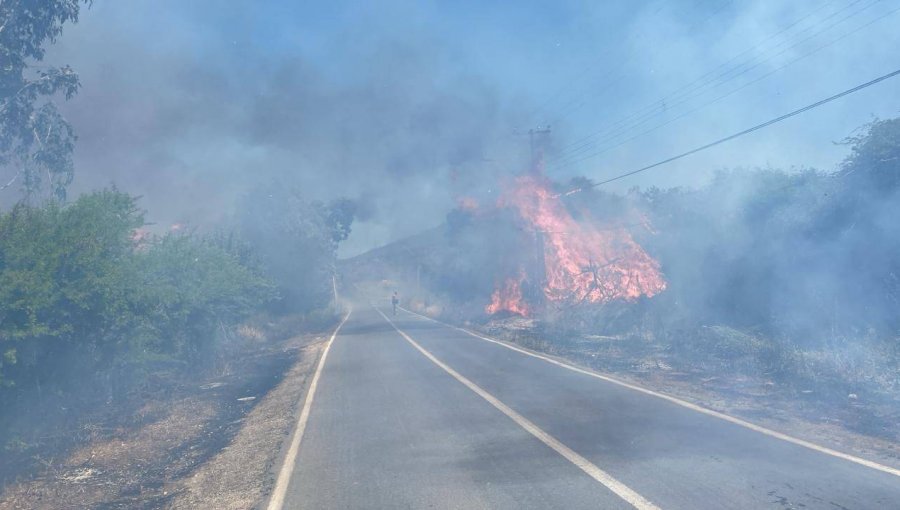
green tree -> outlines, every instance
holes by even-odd
[[[49,360],[62,359],[76,351],[83,352],[101,350],[118,319],[126,309],[127,281],[123,273],[123,263],[132,253],[132,231],[143,224],[143,214],[137,207],[134,198],[113,189],[87,194],[66,208],[53,202],[41,207],[19,204],[7,213],[0,215],[0,353],[10,353],[6,361],[0,362],[7,367],[18,359],[19,378],[34,375],[33,367]]]
[[[355,211],[354,203],[343,198],[327,203],[306,200],[297,189],[289,188],[277,183],[256,187],[244,197],[239,207],[239,219],[242,237],[256,248],[260,261],[270,278],[279,284],[283,307],[290,310],[309,311],[326,305],[329,301],[338,245],[349,235]]]
[[[136,236],[136,229],[144,225],[143,212],[138,208],[134,197],[112,189],[86,194],[67,206],[52,201],[40,207],[21,203],[0,217],[0,382],[29,387],[51,380],[63,385],[77,376],[91,376],[110,368],[153,359],[192,361],[211,348],[218,335],[274,299],[274,288],[255,267],[241,261],[243,250],[230,249],[218,238],[204,238],[196,235]],[[245,246],[234,239],[231,246]]]
[[[75,136],[73,129],[56,108],[51,97],[61,94],[67,99],[71,98],[79,88],[78,76],[69,66],[55,67],[40,66],[45,54],[44,44],[55,42],[62,32],[64,23],[77,21],[81,3],[91,3],[81,0],[6,0],[0,3],[0,168],[7,169],[7,177],[0,184],[0,190],[10,186],[18,181],[27,196],[33,196],[44,190],[57,199],[64,199],[67,186],[71,183],[74,171],[72,158]]]
[[[843,142],[851,146],[851,153],[842,164],[841,175],[855,185],[862,188],[864,192],[875,192],[883,196],[893,193],[900,187],[900,118],[881,120],[870,123],[861,135],[848,138]]]

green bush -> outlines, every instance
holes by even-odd
[[[193,235],[135,236],[145,220],[135,198],[114,189],[86,194],[67,207],[52,203],[42,206],[19,205],[0,216],[0,382],[6,386],[39,386],[42,380],[64,385],[75,377],[107,369],[118,363],[163,358],[190,362],[211,345],[217,331],[224,331],[275,297],[274,287],[257,272],[241,262],[241,257],[218,239]]]
[[[158,239],[144,249],[138,250],[130,259],[128,272],[134,280],[128,302],[129,308],[123,317],[132,322],[127,327],[133,334],[123,337],[134,353],[161,353],[188,360],[196,358],[212,342],[216,331],[220,331],[240,321],[275,297],[274,288],[267,280],[239,263],[233,256],[208,240],[196,239],[192,236],[172,234]]]
[[[40,207],[19,205],[0,216],[0,349],[6,354],[0,368],[16,377],[3,379],[6,385],[27,377],[49,359],[63,356],[74,350],[102,352],[108,331],[114,327],[119,313],[127,307],[127,288],[122,267],[131,255],[132,231],[143,224],[143,217],[133,198],[112,189],[84,196],[67,208],[53,203]]]

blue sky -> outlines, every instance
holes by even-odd
[[[204,224],[226,218],[237,195],[258,180],[276,178],[300,187],[314,199],[346,195],[360,200],[368,211],[342,252],[349,255],[438,224],[459,195],[493,189],[499,172],[521,168],[528,143],[515,133],[549,122],[553,129],[547,172],[559,180],[580,174],[599,179],[639,167],[789,111],[895,69],[900,38],[899,0],[767,1],[698,0],[509,2],[441,1],[320,2],[130,1],[95,0],[48,54],[47,63],[70,63],[82,76],[83,90],[63,108],[79,132],[76,187],[82,190],[113,183],[142,196],[153,221]],[[700,186],[716,169],[765,167],[834,169],[848,149],[835,143],[875,117],[895,117],[900,109],[900,80],[876,86],[783,124],[614,185],[619,191],[632,186]],[[576,142],[593,133],[596,144],[579,148]]]

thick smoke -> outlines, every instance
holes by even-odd
[[[277,180],[298,188],[314,199],[351,198],[359,203],[356,231],[345,248],[350,254],[439,223],[457,195],[499,169],[488,160],[514,116],[513,109],[501,103],[496,87],[468,70],[464,62],[456,60],[446,42],[414,29],[366,35],[358,25],[339,28],[325,43],[335,55],[323,63],[308,40],[295,44],[265,40],[268,35],[230,20],[192,34],[175,25],[165,40],[129,32],[131,9],[98,2],[84,17],[82,24],[68,28],[65,47],[56,47],[53,59],[72,63],[82,73],[82,94],[63,106],[78,131],[76,191],[115,183],[122,189],[143,195],[152,222],[206,224],[227,218],[237,199],[258,183]],[[175,10],[185,17],[196,15],[188,8]],[[163,21],[159,16],[144,12],[153,20]]]
[[[345,195],[360,202],[358,224],[341,251],[350,255],[438,224],[460,194],[495,191],[497,174],[521,170],[528,139],[513,132],[552,122],[554,143],[561,148],[686,84],[811,12],[816,13],[794,29],[823,29],[822,19],[839,7],[806,2],[777,5],[767,2],[740,5],[714,1],[678,4],[653,1],[592,4],[570,1],[553,5],[480,6],[478,18],[468,8],[399,0],[362,8],[338,2],[315,6],[276,1],[263,8],[234,2],[128,2],[97,1],[50,51],[47,62],[71,64],[83,78],[79,96],[61,106],[78,132],[75,193],[114,182],[124,190],[143,195],[152,222],[205,224],[227,216],[237,197],[262,179],[287,180],[323,200]],[[891,44],[867,45],[872,38],[888,42],[897,36],[888,17],[728,99],[594,159],[569,167],[549,164],[550,177],[603,176],[643,164],[778,113],[853,84],[892,61]],[[709,179],[712,169],[723,166],[832,166],[840,160],[842,150],[826,146],[876,114],[887,117],[893,113],[879,95],[865,93],[816,113],[811,120],[773,128],[771,136],[755,137],[623,184],[695,185]],[[745,77],[750,80],[889,11],[880,4],[760,66]],[[780,38],[756,49],[763,59]],[[681,113],[673,105],[660,122]]]

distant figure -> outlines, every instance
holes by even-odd
[[[395,317],[397,313],[397,309],[399,302],[397,291],[394,291],[394,292],[391,298],[391,301],[393,309],[393,314]]]

